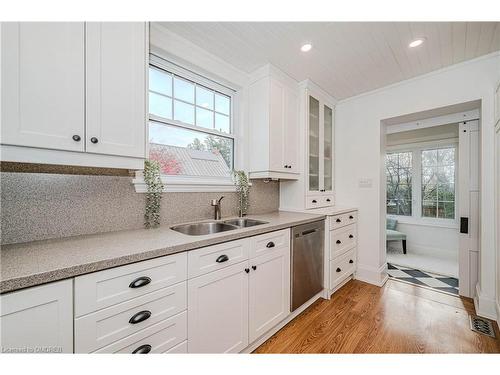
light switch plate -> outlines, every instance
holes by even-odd
[[[361,178],[358,180],[358,184],[359,188],[372,188],[373,182],[374,181],[370,178]]]

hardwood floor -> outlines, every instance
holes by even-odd
[[[381,288],[360,281],[352,280],[333,295],[331,300],[319,300],[302,313],[254,351],[254,353],[500,353],[500,335],[495,322],[496,339],[481,335],[470,330],[468,313],[475,314],[472,299],[460,298],[392,280],[390,280]]]

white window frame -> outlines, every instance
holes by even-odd
[[[239,118],[236,114],[240,107],[240,97],[237,90],[221,84],[203,74],[184,68],[159,56],[151,54],[147,71],[149,72],[149,65],[179,76],[181,79],[185,79],[230,97],[230,133],[223,133],[213,129],[205,128],[171,119],[166,119],[155,115],[149,114],[149,105],[147,105],[149,120],[147,126],[147,134],[149,131],[149,122],[152,121],[167,125],[176,126],[189,130],[199,131],[205,133],[232,139],[233,143],[232,163],[235,170],[242,169],[242,159],[240,151],[242,144]],[[226,177],[222,177],[178,175],[162,175],[161,180],[164,185],[164,192],[235,192],[236,188],[231,176]],[[135,177],[132,182],[134,184],[136,192],[141,193],[147,192],[147,187],[144,180],[142,171],[137,171]],[[148,141],[146,148],[147,155],[149,155],[149,134],[147,136]],[[149,97],[149,88],[146,96]],[[196,101],[196,89],[195,91],[195,103]],[[196,115],[196,103],[195,105],[195,117]]]
[[[388,146],[386,150],[387,153],[398,152],[412,152],[412,215],[410,216],[387,214],[387,217],[396,219],[399,223],[438,227],[454,228],[458,228],[458,200],[459,202],[458,193],[458,138],[452,138],[443,140]],[[422,189],[421,185],[422,179],[422,172],[421,155],[422,151],[437,148],[445,148],[448,147],[455,147],[455,215],[454,219],[422,217]]]

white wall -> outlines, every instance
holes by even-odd
[[[409,253],[422,254],[434,256],[441,258],[455,259],[458,262],[459,241],[458,228],[442,227],[431,225],[425,225],[409,223],[398,223],[397,230],[407,235],[407,249]],[[401,249],[401,241],[389,243],[389,247]]]
[[[473,60],[339,102],[336,108],[336,175],[337,201],[343,204],[356,205],[359,209],[359,256],[358,277],[374,284],[381,284],[385,278],[385,196],[381,182],[385,182],[382,166],[385,143],[381,127],[381,120],[402,115],[475,100],[481,100],[481,155],[482,159],[481,174],[482,193],[481,198],[481,264],[479,306],[485,315],[493,315],[495,300],[495,264],[494,205],[490,202],[494,202],[494,122],[494,92],[500,77],[500,52]],[[358,188],[358,182],[360,178],[372,179],[372,188]]]

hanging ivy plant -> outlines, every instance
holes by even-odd
[[[250,189],[248,176],[245,172],[241,170],[237,171],[238,170],[233,170],[232,174],[234,183],[236,187],[237,196],[237,200],[239,215],[241,217],[247,214],[248,209],[249,205],[249,193]]]
[[[145,221],[144,226],[149,229],[158,227],[160,224],[160,216],[161,200],[163,189],[163,183],[161,182],[160,171],[160,164],[154,160],[145,160],[144,169],[144,178],[147,188],[145,203],[145,213],[144,217]]]

